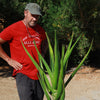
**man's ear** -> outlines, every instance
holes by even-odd
[[[28,13],[28,10],[24,10],[24,15],[25,17]]]

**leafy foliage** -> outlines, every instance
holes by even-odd
[[[41,5],[43,15],[39,22],[44,28],[52,40],[53,40],[54,36],[54,30],[58,31],[57,32],[57,35],[60,41],[58,41],[62,44],[66,44],[66,48],[67,47],[69,40],[70,42],[72,32],[74,31],[75,35],[74,42],[80,34],[84,34],[82,38],[78,44],[77,48],[74,50],[76,51],[74,55],[77,57],[76,59],[83,57],[86,52],[86,50],[88,47],[92,38],[94,38],[94,43],[96,44],[100,39],[100,34],[99,36],[100,28],[100,22],[99,24],[100,18],[100,1],[94,0],[61,0],[39,0],[0,0],[0,18],[2,18],[5,20],[4,25],[6,27],[11,24],[19,20],[23,19],[24,16],[23,15],[24,8],[27,2],[36,2]],[[78,61],[76,60],[75,62],[77,63]]]
[[[71,35],[71,34],[74,30],[75,34],[75,38],[74,40],[81,34],[83,34],[82,39],[79,41],[78,46],[77,46],[75,51],[77,51],[72,55],[75,55],[71,58],[74,58],[76,55],[76,61],[74,61],[77,65],[77,63],[79,59],[77,58],[82,58],[86,52],[86,51],[89,46],[90,42],[92,38],[100,37],[98,34],[98,28],[96,28],[100,26],[100,24],[98,24],[98,20],[100,20],[100,11],[99,7],[100,3],[99,1],[97,2],[94,0],[84,0],[86,1],[78,0],[65,0],[59,1],[61,0],[55,1],[50,0],[46,2],[43,7],[44,16],[43,17],[42,24],[50,37],[52,38],[54,37],[53,34],[55,29],[57,32],[58,37],[61,43],[68,45],[68,41],[70,41]],[[85,65],[88,61],[88,58],[85,62]]]

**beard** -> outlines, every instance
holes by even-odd
[[[35,21],[33,22],[31,21],[28,23],[29,27],[34,27],[37,23],[37,21]]]

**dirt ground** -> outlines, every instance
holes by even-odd
[[[79,70],[75,76],[71,81],[66,88],[65,100],[100,100],[100,69],[90,68],[92,67],[86,67],[84,66],[83,68]],[[7,66],[2,67],[4,68],[0,67],[0,100],[19,100],[19,98],[17,92],[15,79],[11,77],[10,71]],[[66,75],[65,80],[67,80],[70,74],[71,73],[67,74]],[[44,95],[44,100],[46,100],[45,96]]]

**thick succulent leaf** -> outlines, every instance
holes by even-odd
[[[50,85],[50,83],[46,83],[48,82],[48,79],[47,81],[45,77],[46,77],[45,71],[44,73],[43,69],[42,71],[39,71],[39,75],[38,75],[40,83],[45,94],[48,100],[50,100],[49,94],[48,90],[49,91],[52,89]],[[42,62],[40,59],[40,66],[42,66],[43,68]],[[46,80],[46,82],[45,81]]]
[[[47,100],[51,100],[48,92],[47,93],[47,89],[46,85],[44,81],[43,75],[40,75],[43,77],[40,78],[39,76],[39,80],[43,90],[46,96]]]
[[[71,39],[68,45],[67,51],[66,54],[70,49],[72,44],[74,33],[73,31],[71,38]]]
[[[43,72],[40,72],[40,77],[44,76],[44,80],[47,87],[49,93],[52,93],[53,91],[53,90],[49,81],[45,73],[46,72],[41,71]],[[42,62],[40,58],[39,62],[40,60],[40,66],[43,68]]]
[[[78,66],[75,70],[70,76],[66,82],[65,83],[65,88],[71,80],[79,69],[89,54],[92,47],[93,42],[92,40],[90,47],[88,51]]]
[[[40,72],[41,70],[41,69],[37,62],[35,61],[28,51],[25,47],[22,41],[21,42],[23,47],[25,51],[33,63]]]
[[[57,89],[57,95],[55,99],[56,100],[58,100],[60,97],[63,91],[64,79],[64,69],[63,62],[63,58],[62,56],[60,63],[61,63],[60,66],[61,64],[59,77]],[[63,57],[63,52],[62,55]]]
[[[65,54],[65,59],[68,54],[72,44],[74,33],[72,33],[71,39],[68,45],[67,50]]]
[[[53,83],[52,84],[54,89],[57,89],[57,86],[59,73],[60,68],[59,70],[60,64],[60,55],[58,47],[58,41],[56,35],[56,31],[55,33],[55,41],[54,50],[55,60],[54,64],[55,63],[53,75],[53,82],[52,80]],[[55,80],[55,81],[54,82],[54,80]]]
[[[36,46],[36,44],[34,40],[35,47],[39,57],[40,60],[41,58],[41,60],[45,66],[45,67],[47,71],[50,76],[50,78],[52,78],[52,74],[48,64],[47,63],[38,50]]]
[[[45,74],[44,75],[45,83],[47,87],[49,93],[51,94],[55,92],[50,83],[50,82]]]
[[[70,49],[68,49],[65,54],[65,57],[64,57],[64,62],[63,61],[65,67],[67,61],[70,56],[71,55],[72,51],[77,43],[81,37],[82,35],[80,35],[72,46],[72,47],[70,47]],[[71,40],[71,41],[73,41]],[[72,37],[73,38],[73,37]],[[70,45],[69,45],[70,46]],[[68,48],[69,48],[69,47]]]
[[[46,32],[46,35],[48,43],[49,49],[50,61],[50,66],[53,72],[54,68],[54,56],[53,49],[51,45],[50,40]]]
[[[58,100],[60,97],[63,91],[63,86],[64,82],[63,78],[59,76],[59,79],[57,91],[57,95],[55,96],[55,100]]]
[[[64,100],[65,96],[65,87],[63,87],[63,91],[61,95],[60,100]]]
[[[44,80],[43,73],[45,76],[45,72],[44,74],[43,69],[42,71],[40,67],[37,63],[29,53],[25,47],[22,41],[21,42],[23,47],[30,59],[31,59],[33,63],[39,71],[40,74],[39,79],[41,85],[46,96],[48,100],[50,100],[49,93],[48,95],[46,84],[45,85]],[[40,59],[40,64],[42,67],[41,61]]]
[[[61,60],[61,64],[63,64],[64,54],[65,50],[65,46],[63,44],[62,47],[62,55]],[[67,70],[68,61],[68,59],[65,66],[63,66],[64,73],[63,73],[65,77],[66,68]]]

